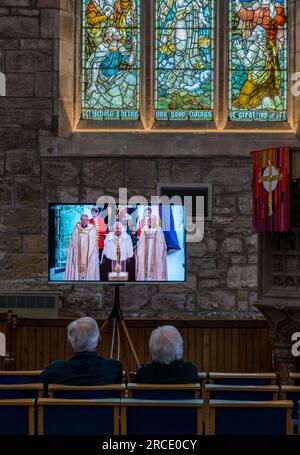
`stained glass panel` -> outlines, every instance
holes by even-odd
[[[83,9],[82,14],[82,103],[81,118],[91,120],[139,120],[140,116],[140,0],[82,0]]]
[[[214,0],[156,0],[155,22],[156,26],[155,49],[155,120],[213,120],[214,53]]]
[[[288,91],[287,87],[288,67],[288,37],[287,14],[287,0],[255,0],[229,0],[230,6],[229,75],[229,119],[235,121],[287,121],[287,107]]]

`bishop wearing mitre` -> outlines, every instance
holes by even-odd
[[[139,241],[136,250],[136,281],[163,281],[167,280],[167,248],[163,232],[157,221],[157,217],[155,215],[151,215],[143,226],[141,230]]]
[[[113,230],[107,235],[104,242],[104,246],[100,268],[100,275],[101,281],[109,281],[110,274],[119,271],[128,273],[128,281],[133,281],[135,272],[134,260],[133,245],[131,238],[124,227],[121,222],[115,222],[113,226]]]
[[[97,233],[94,225],[89,224],[89,220],[87,215],[83,214],[80,219],[80,221],[75,225],[71,239],[68,252],[65,275],[65,280],[70,281],[100,281],[98,242]]]

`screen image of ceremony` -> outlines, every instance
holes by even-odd
[[[49,204],[49,267],[48,274],[50,282],[184,282],[186,278],[185,239],[185,220],[184,205],[143,205],[118,207],[96,206],[92,204]]]

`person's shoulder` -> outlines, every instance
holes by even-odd
[[[61,369],[69,365],[69,360],[57,360],[52,362],[45,368],[44,372],[45,371],[50,370],[54,370]]]
[[[187,368],[192,369],[197,371],[197,368],[196,367],[192,362],[188,361],[182,361],[182,365],[183,365]]]
[[[155,367],[160,365],[161,364],[154,362],[150,362],[152,363],[147,363],[142,365],[137,371],[143,370],[147,370],[155,368]]]
[[[122,366],[121,362],[119,360],[115,359],[101,359],[104,364],[109,367],[110,365],[110,367],[121,368]]]
[[[56,378],[58,377],[66,371],[68,371],[69,360],[57,360],[52,362],[41,372],[40,377],[40,381],[43,382],[55,382]]]

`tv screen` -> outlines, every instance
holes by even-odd
[[[183,205],[156,205],[116,206],[112,207],[89,204],[49,204],[49,265],[48,272],[49,282],[99,282],[103,283],[178,282],[184,282],[186,278],[185,212]]]

